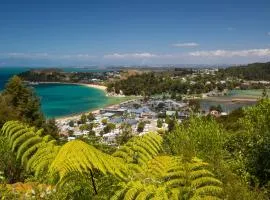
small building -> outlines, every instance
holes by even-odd
[[[175,116],[176,112],[177,111],[166,111],[166,116],[173,117],[171,116]]]
[[[120,115],[122,115],[128,110],[124,108],[120,108],[118,109],[102,109],[100,110],[100,114],[108,113],[112,113]]]
[[[115,113],[107,112],[103,114],[102,113],[103,117],[111,119],[109,118],[111,118],[115,115],[117,115]]]
[[[71,141],[77,139],[75,137],[71,136],[70,135],[67,139],[69,140],[67,141]]]

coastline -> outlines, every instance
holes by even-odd
[[[102,90],[107,93],[106,88],[107,90],[107,87],[103,85],[91,84],[84,83],[80,83],[64,82],[33,82],[37,84],[37,85],[40,84],[66,84],[75,85],[79,85],[89,87],[98,89]]]
[[[94,88],[103,91],[108,99],[108,103],[103,106],[91,109],[78,113],[76,113],[64,116],[56,117],[55,118],[56,121],[76,120],[78,120],[81,116],[83,114],[87,114],[91,112],[94,114],[98,114],[100,110],[101,109],[108,108],[119,105],[120,103],[131,100],[137,98],[134,96],[127,96],[129,97],[122,95],[113,95],[108,93],[106,89],[107,89],[107,87],[103,85],[92,84],[82,83],[61,82],[60,82],[34,82],[38,85],[39,84],[62,84],[84,86],[90,88]]]
[[[136,99],[135,95],[130,97],[111,97],[109,98],[114,98],[114,100],[119,100],[119,102],[112,102],[109,100],[108,104],[105,105],[99,108],[92,109],[79,113],[75,113],[67,116],[57,117],[55,119],[57,122],[71,120],[79,120],[82,114],[87,114],[91,112],[91,113],[95,114],[99,114],[99,113],[101,109],[110,108],[117,106],[121,103],[127,102],[133,99]]]

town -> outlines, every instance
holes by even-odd
[[[178,101],[171,99],[167,99],[151,98],[147,100],[141,98],[137,99],[131,100],[122,103],[92,112],[78,116],[55,120],[60,130],[60,134],[70,140],[83,137],[93,136],[101,138],[100,142],[110,145],[116,145],[120,137],[125,137],[129,138],[136,135],[143,135],[149,132],[158,132],[159,134],[163,134],[167,131],[172,130],[175,123],[180,123],[191,115],[194,111],[190,102]],[[218,109],[216,110],[212,109],[209,113],[202,113],[205,115],[210,114],[214,116],[225,115],[228,114]]]

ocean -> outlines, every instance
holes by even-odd
[[[68,84],[41,84],[34,87],[35,90],[41,101],[41,107],[43,112],[47,118],[54,118],[66,116],[75,114],[83,112],[89,110],[93,110],[104,106],[108,104],[110,99],[106,95],[104,91],[95,88],[91,88],[84,86]],[[29,67],[0,67],[0,91],[3,90],[5,85],[9,78],[16,74],[26,71],[30,69]],[[84,69],[69,68],[65,71],[81,71]],[[92,70],[84,70],[87,71],[98,71],[94,69]]]

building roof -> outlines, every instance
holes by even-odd
[[[172,116],[176,114],[176,111],[166,111],[166,115],[168,116]]]
[[[111,117],[115,115],[115,113],[111,113],[107,112],[102,115],[105,117]]]

